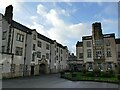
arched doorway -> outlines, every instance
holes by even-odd
[[[39,65],[39,74],[46,74],[46,64],[43,63]]]

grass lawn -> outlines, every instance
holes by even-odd
[[[101,77],[89,76],[87,75],[86,77],[86,75],[79,72],[74,72],[73,74],[69,72],[65,73],[63,76],[62,74],[62,78],[63,78],[74,81],[93,81],[106,82],[115,83],[119,83],[119,81],[117,77],[118,76],[110,77]]]

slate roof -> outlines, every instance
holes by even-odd
[[[20,30],[29,34],[32,34],[32,31],[35,31],[31,29],[13,20],[12,23],[12,27],[15,28],[19,29]],[[54,40],[51,39],[37,32],[37,36],[38,38],[43,40],[52,44],[54,43]],[[64,49],[67,47],[62,45],[63,44],[57,43],[57,47],[58,46]]]
[[[32,30],[27,27],[15,21],[12,21],[12,27],[15,28],[19,29],[20,30],[29,34],[31,34],[32,31],[30,31]]]
[[[116,38],[115,40],[116,44],[120,44],[120,38]]]
[[[83,46],[83,42],[79,42],[79,40],[76,45],[76,47],[82,47]]]

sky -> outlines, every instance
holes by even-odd
[[[52,39],[53,40],[55,40],[65,46],[68,46],[69,51],[72,53],[76,53],[76,49],[75,51],[77,41],[82,41],[82,36],[92,35],[92,23],[99,22],[101,22],[102,26],[102,30],[104,34],[111,33],[115,33],[116,37],[118,37],[118,3],[116,2],[102,2],[102,0],[99,1],[101,2],[89,2],[86,0],[81,2],[75,1],[66,0],[62,2],[53,1],[51,2],[47,2],[35,1],[31,0],[31,2],[25,2],[24,0],[21,2],[18,0],[17,2],[14,0],[4,0],[0,1],[0,13],[4,14],[5,10],[5,7],[11,4],[13,5],[13,19],[18,22],[32,29],[36,29],[39,33],[48,37]]]

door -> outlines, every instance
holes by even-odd
[[[34,66],[31,66],[31,74],[33,77],[34,73]]]

